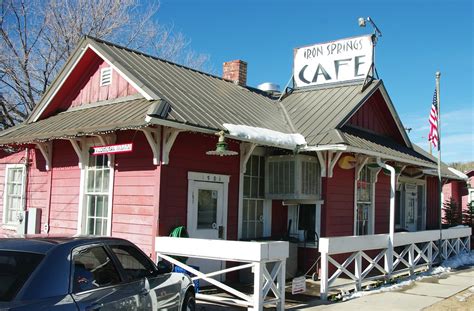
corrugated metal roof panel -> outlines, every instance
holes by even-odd
[[[433,166],[435,164],[428,158],[412,149],[402,145],[388,138],[380,136],[360,130],[348,127],[344,127],[341,132],[348,145],[362,149],[379,153],[388,155],[389,156],[408,160],[412,162],[418,163],[421,165]]]
[[[347,116],[354,112],[364,101],[367,97],[375,91],[380,84],[380,81],[375,81],[361,93],[361,84],[344,85],[310,90],[299,90],[286,97],[282,102],[287,111],[297,131],[305,137],[309,145],[315,145],[322,144],[320,134],[336,129]]]
[[[254,90],[236,85],[231,82],[175,64],[157,59],[143,54],[137,53],[100,41],[96,41],[93,43],[100,48],[101,52],[113,58],[115,62],[133,72],[150,89],[171,104],[171,110],[167,119],[184,123],[194,124],[210,128],[223,129],[222,124],[226,123],[239,124],[266,128],[285,133],[291,133],[283,115],[276,102]]]
[[[145,119],[147,109],[157,101],[149,101],[145,99],[137,99],[128,101],[64,112],[37,122],[29,123],[25,123],[16,127],[0,137],[0,144],[9,144],[14,143],[18,144],[39,141],[51,140],[57,138],[80,136],[99,132],[112,131],[120,129],[133,128],[140,128],[148,125]]]

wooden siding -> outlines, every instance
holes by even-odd
[[[143,133],[139,131],[118,132],[117,143],[126,143],[133,142],[133,153],[116,154],[115,158],[114,185],[112,216],[112,236],[125,238],[140,246],[145,253],[149,255],[153,255],[154,243],[154,224],[155,210],[158,205],[156,194],[156,185],[159,184],[159,166],[153,165],[152,152],[150,147]]]
[[[60,141],[55,141],[53,147],[53,151],[52,168],[50,172],[51,176],[51,189],[49,217],[50,221],[50,234],[57,234],[73,235],[77,233],[78,210],[80,190],[80,169],[78,165],[78,158],[70,142],[64,140]]]
[[[390,191],[391,193],[390,184],[390,176],[386,175],[383,171],[380,171],[378,175],[377,182],[375,185],[375,224],[375,228],[374,234],[389,233],[390,207]]]
[[[118,74],[118,72],[112,69],[112,80],[110,85],[104,86],[100,86],[100,78],[101,70],[111,66],[100,58],[95,65],[90,67],[88,75],[85,75],[82,85],[78,85],[76,89],[72,91],[70,97],[65,102],[65,106],[75,107],[90,103],[118,98],[138,93],[127,81]]]
[[[100,75],[100,69],[108,66],[107,63],[91,50],[89,49],[84,54],[56,94],[40,117],[42,119],[73,107],[104,100],[113,99],[139,93],[133,87],[113,69],[112,81],[112,85],[100,87],[99,83]]]
[[[365,129],[383,136],[389,137],[401,144],[406,145],[401,134],[380,91],[378,89],[349,120],[347,123],[354,126]]]
[[[427,209],[426,230],[432,230],[439,229],[439,207],[438,182],[438,177],[426,177],[427,184],[426,182],[427,200]]]
[[[168,165],[162,167],[162,175],[160,192],[159,226],[158,235],[168,235],[174,226],[187,225],[187,209],[188,171],[202,172],[214,174],[230,175],[228,199],[227,239],[237,239],[238,229],[238,198],[239,176],[239,156],[222,157],[205,155],[206,151],[215,149],[217,138],[216,136],[185,132],[178,135],[170,154],[170,161]],[[238,144],[234,141],[228,141],[230,150],[239,150]]]
[[[323,197],[324,203],[322,206],[322,217],[321,224],[322,236],[327,237],[353,235],[354,233],[354,191],[355,185],[354,183],[355,169],[344,170],[337,165],[334,167],[333,178],[323,178]]]
[[[283,205],[281,200],[273,200],[272,203],[272,212],[271,210],[272,215],[271,232],[272,237],[283,237],[287,236],[288,230],[288,207]]]

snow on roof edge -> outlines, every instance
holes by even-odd
[[[284,133],[264,128],[261,128],[243,125],[227,124],[227,123],[222,125],[228,130],[230,135],[241,138],[260,143],[265,144],[276,146],[280,146],[284,148],[294,149],[298,146],[307,145],[307,143],[303,135],[299,134],[300,133],[290,134]]]
[[[469,177],[465,174],[460,171],[457,170],[451,167],[448,167],[449,172],[450,171],[454,174],[458,176],[463,179],[467,180]]]

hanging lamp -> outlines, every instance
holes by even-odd
[[[216,145],[216,149],[215,150],[207,151],[206,154],[209,155],[228,156],[238,155],[238,152],[230,150],[228,150],[228,145],[225,141],[225,134],[223,130],[215,134],[220,136]]]

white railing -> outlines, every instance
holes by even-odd
[[[155,250],[158,257],[170,262],[194,274],[193,280],[201,279],[223,290],[235,298],[230,298],[214,295],[196,293],[196,299],[220,303],[231,304],[246,307],[250,310],[263,310],[263,306],[276,306],[277,310],[284,310],[285,302],[285,269],[286,259],[289,254],[289,242],[249,242],[166,237],[157,237],[155,241]],[[231,286],[223,283],[213,278],[230,272],[251,268],[254,274],[253,283],[253,295],[246,294]],[[221,270],[204,273],[171,257],[178,256],[212,260],[238,262],[244,264]],[[269,297],[270,290],[274,297]]]
[[[388,249],[389,235],[385,234],[362,236],[349,236],[320,239],[319,250],[321,254],[321,285],[320,289],[321,299],[326,299],[330,288],[336,279],[343,275],[348,278],[355,287],[356,292],[362,290],[363,281],[380,280],[388,280],[395,274],[406,273],[413,274],[417,268],[424,267],[430,268],[435,263],[439,263],[457,254],[470,251],[470,244],[471,228],[464,227],[441,230],[432,230],[428,231],[395,233],[394,237],[392,258],[390,258],[390,249]],[[330,264],[337,270],[329,276]],[[441,240],[441,252],[438,246]],[[333,256],[340,254],[346,255]]]

